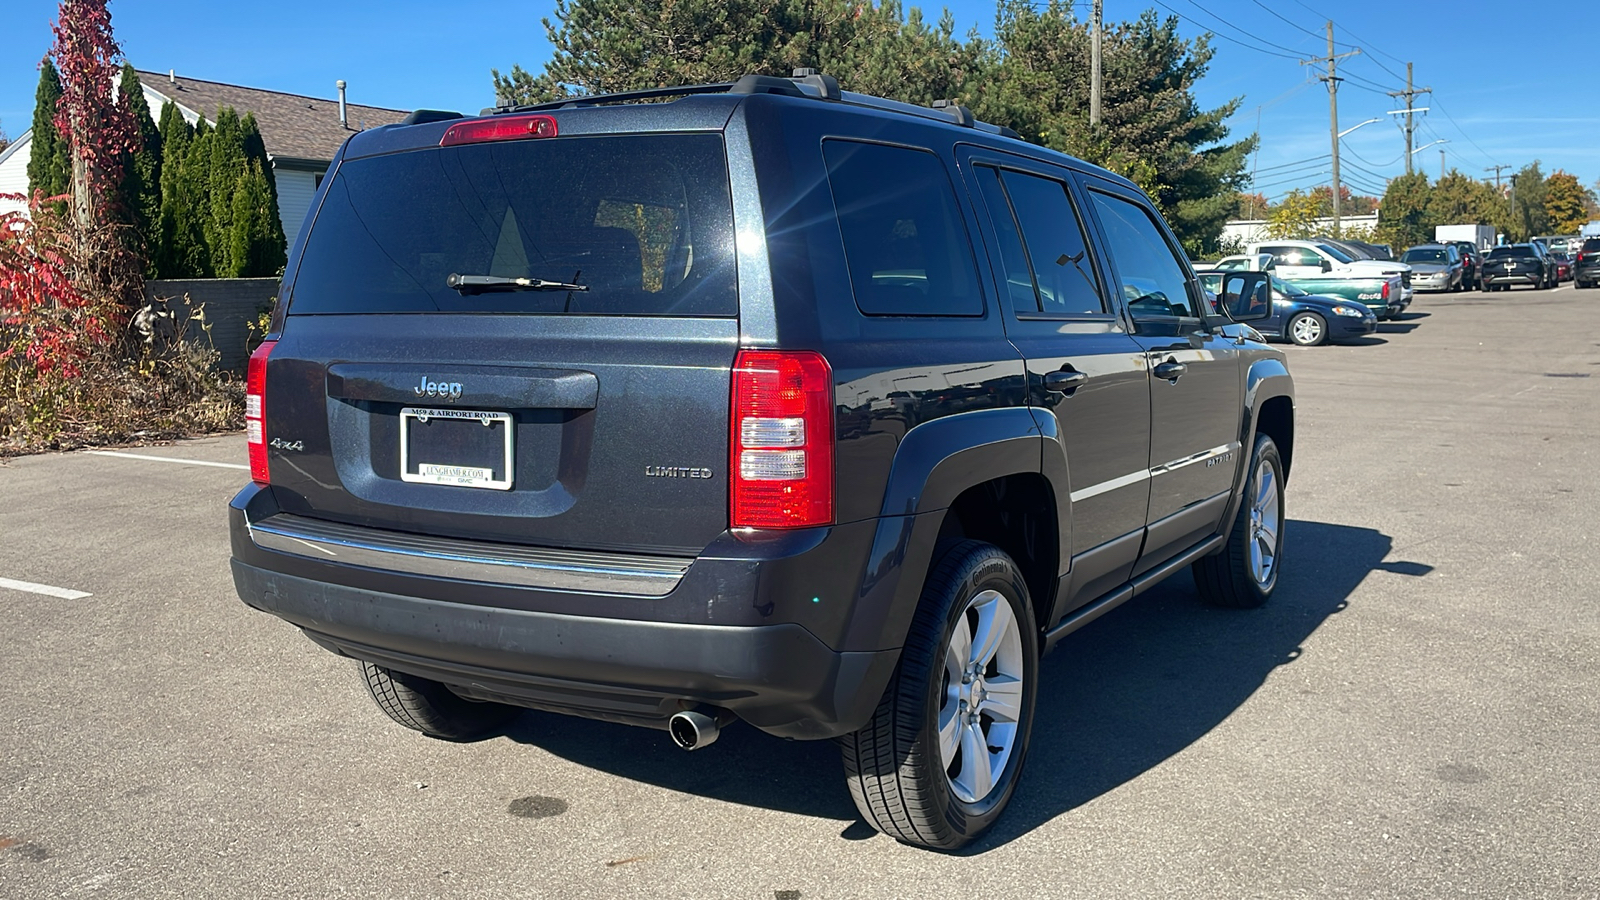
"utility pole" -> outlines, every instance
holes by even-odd
[[[1431,87],[1426,87],[1418,89],[1413,87],[1413,63],[1407,62],[1407,82],[1405,91],[1389,92],[1389,96],[1399,98],[1404,97],[1406,104],[1405,122],[1403,129],[1405,134],[1406,164],[1406,175],[1413,174],[1412,154],[1415,128],[1414,124],[1413,111],[1414,100],[1417,95],[1431,93]]]
[[[1441,180],[1445,177],[1445,172],[1446,152],[1442,147],[1439,151],[1441,160],[1440,163],[1440,174],[1439,176]]]
[[[1090,121],[1091,125],[1097,127],[1101,124],[1102,102],[1102,0],[1093,0],[1091,12],[1092,41],[1091,46],[1091,98]]]
[[[1301,61],[1301,65],[1326,65],[1326,73],[1318,77],[1328,85],[1330,104],[1330,127],[1332,158],[1332,225],[1335,237],[1340,234],[1341,194],[1337,94],[1338,82],[1344,80],[1335,75],[1338,60],[1359,54],[1359,48],[1343,54],[1335,54],[1334,23],[1330,20],[1327,24],[1328,57]]]
[[[1501,183],[1501,173],[1503,170],[1513,168],[1513,166],[1501,164],[1485,168],[1484,171],[1493,171],[1495,178],[1495,184],[1497,192],[1500,192],[1502,188]]]

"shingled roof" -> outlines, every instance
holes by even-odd
[[[340,124],[337,101],[176,76],[174,83],[167,73],[136,71],[142,85],[213,121],[220,107],[231,106],[241,115],[254,113],[268,152],[274,156],[326,162],[331,160],[345,139],[359,130],[400,122],[408,111],[351,104],[347,104],[348,128]]]

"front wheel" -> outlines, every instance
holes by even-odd
[[[1327,331],[1326,324],[1321,317],[1313,313],[1299,313],[1290,319],[1286,327],[1286,332],[1293,343],[1299,346],[1315,346],[1322,343],[1326,340]]]
[[[943,551],[930,574],[895,673],[868,725],[839,739],[850,792],[861,815],[874,828],[904,843],[951,851],[969,843],[997,820],[1015,790],[1029,742],[1037,690],[1038,635],[1025,582],[1013,560],[995,545],[965,540]]]
[[[1282,560],[1285,517],[1283,465],[1278,450],[1269,435],[1259,435],[1256,440],[1242,502],[1226,544],[1222,552],[1196,560],[1191,569],[1202,598],[1213,605],[1236,608],[1256,608],[1267,602],[1278,583]]]

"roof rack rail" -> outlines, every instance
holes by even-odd
[[[733,82],[642,89],[604,94],[576,96],[537,104],[499,106],[484,109],[481,114],[488,115],[581,108],[666,98],[717,93],[748,94],[762,93],[839,102],[948,122],[992,134],[1019,139],[1020,135],[1010,128],[977,121],[970,109],[952,100],[936,100],[930,108],[870,95],[843,91],[835,78],[808,67],[794,68],[789,78],[748,73]]]

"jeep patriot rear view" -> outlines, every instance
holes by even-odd
[[[1277,585],[1294,429],[1293,386],[1282,355],[1243,322],[1266,288],[1262,273],[1228,272],[1217,297],[1203,291],[1152,202],[1127,179],[1018,139],[949,103],[926,109],[841,91],[833,79],[802,70],[792,79],[766,77],[459,116],[434,112],[352,136],[336,158],[290,256],[271,333],[249,361],[247,417],[251,483],[231,503],[232,570],[240,597],[360,665],[374,700],[396,722],[434,737],[460,741],[493,733],[525,707],[663,729],[683,748],[704,747],[736,719],[784,739],[837,739],[850,791],[865,821],[904,842],[947,849],[965,845],[997,819],[1013,793],[1029,745],[1042,653],[1058,639],[1187,566],[1207,600],[1235,608],[1261,605]]]

